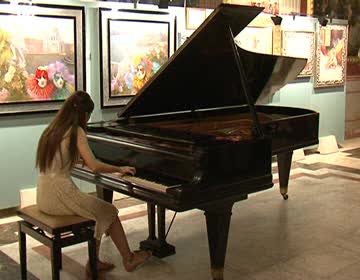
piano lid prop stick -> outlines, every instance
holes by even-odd
[[[257,137],[262,138],[264,137],[264,134],[260,126],[257,114],[256,113],[254,106],[254,102],[252,98],[249,93],[248,85],[245,80],[246,74],[243,68],[243,66],[239,53],[238,53],[233,34],[230,25],[229,27],[229,31],[231,44],[235,57],[236,65],[238,69],[241,86],[249,106],[250,114],[252,115],[254,123],[254,131]]]

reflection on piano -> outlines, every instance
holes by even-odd
[[[307,109],[260,105],[285,84],[295,78],[307,61],[300,59],[252,53],[237,47],[233,39],[263,8],[221,4],[146,84],[124,109],[118,115],[117,120],[89,124],[87,133],[90,146],[97,157],[106,162],[114,164],[136,166],[137,176],[118,178],[108,174],[96,175],[84,168],[75,167],[71,175],[96,184],[98,196],[108,201],[112,201],[113,190],[148,202],[149,237],[140,243],[141,249],[151,249],[156,256],[164,257],[175,253],[175,247],[166,242],[165,227],[165,209],[184,211],[196,208],[203,210],[206,218],[212,275],[213,279],[223,279],[223,272],[232,206],[236,202],[247,198],[249,194],[273,187],[271,168],[272,156],[276,154],[278,162],[281,194],[287,200],[287,188],[293,150],[318,143],[319,114]],[[157,221],[157,234],[155,230]]]

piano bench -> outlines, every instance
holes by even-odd
[[[43,244],[50,248],[51,253],[52,279],[59,280],[60,278],[60,269],[62,269],[62,261],[61,248],[87,241],[88,243],[88,252],[92,275],[92,279],[97,279],[96,258],[96,241],[94,237],[94,229],[95,221],[90,220],[76,215],[56,216],[48,215],[40,211],[36,204],[19,209],[16,214],[24,220],[18,221],[19,231],[19,250],[21,274],[21,279],[27,279],[26,248],[26,234],[27,234]]]

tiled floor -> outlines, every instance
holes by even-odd
[[[360,138],[346,141],[338,153],[326,155],[310,153],[304,160],[293,162],[289,192],[289,200],[284,201],[278,191],[276,164],[274,164],[274,179],[275,185],[272,189],[252,195],[247,200],[236,203],[233,210],[224,276],[226,280],[360,280]],[[126,273],[121,265],[120,257],[110,239],[106,237],[101,248],[101,254],[103,258],[116,264],[116,268],[104,276],[108,279],[136,280],[141,279],[163,280],[167,279],[182,280],[201,280],[210,279],[208,247],[206,233],[205,220],[202,211],[193,210],[183,213],[179,213],[168,236],[168,242],[176,246],[177,254],[160,260],[154,257],[148,263],[132,273]],[[0,218],[0,279],[20,279],[18,264],[18,253],[15,217]],[[147,236],[145,205],[132,199],[116,201],[132,248],[137,248],[138,242]],[[86,245],[77,245],[63,249],[63,268],[60,279],[84,279],[84,265],[88,259]],[[29,238],[28,249],[28,259],[29,279],[50,279],[49,253],[45,247]],[[167,215],[169,225],[173,213],[170,210]]]

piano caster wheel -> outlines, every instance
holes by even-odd
[[[282,194],[284,200],[288,200],[288,194]]]

